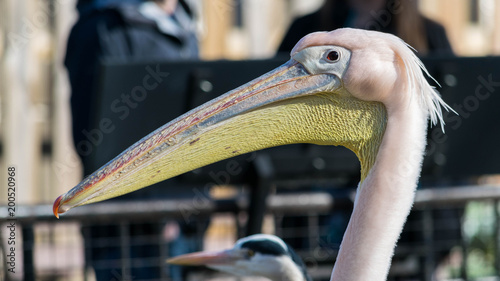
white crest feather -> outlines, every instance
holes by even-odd
[[[438,82],[431,76],[422,62],[412,50],[416,50],[402,40],[398,38],[400,40],[408,47],[399,49],[405,54],[401,56],[406,69],[407,77],[409,84],[411,94],[417,94],[420,99],[420,102],[423,108],[427,111],[431,125],[437,125],[439,123],[443,132],[445,131],[444,127],[445,123],[443,116],[442,108],[449,112],[450,110],[456,114],[459,114],[442,100],[441,96],[435,88],[429,84],[425,78],[424,74],[430,78],[440,86]]]

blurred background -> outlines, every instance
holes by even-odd
[[[290,42],[308,29],[327,30],[333,27],[352,26],[396,33],[414,45],[442,87],[443,98],[461,114],[460,125],[454,121],[448,138],[436,137],[430,150],[415,208],[405,230],[391,275],[391,280],[499,280],[498,209],[496,187],[499,183],[496,151],[498,113],[493,98],[486,101],[471,98],[480,83],[494,96],[499,85],[500,23],[500,2],[495,0],[300,1],[296,0],[79,1],[73,0],[0,0],[0,206],[7,206],[7,167],[15,166],[17,183],[16,274],[8,273],[5,264],[8,230],[2,222],[2,255],[0,259],[0,279],[13,280],[192,280],[229,277],[201,269],[189,270],[166,266],[163,261],[171,255],[197,250],[230,248],[237,238],[260,230],[283,237],[305,260],[315,281],[328,279],[350,207],[350,195],[357,182],[357,164],[346,151],[300,146],[244,156],[235,160],[244,172],[228,173],[227,162],[185,175],[169,184],[186,186],[185,192],[159,191],[159,187],[144,195],[111,202],[108,209],[86,209],[58,220],[51,216],[51,205],[54,199],[78,183],[82,178],[158,125],[147,115],[158,101],[150,92],[144,103],[126,117],[112,134],[93,132],[95,120],[110,115],[109,104],[141,82],[145,74],[159,67],[166,75],[157,79],[161,86],[151,91],[171,93],[175,102],[163,109],[160,125],[188,109],[247,81],[286,61]],[[158,41],[156,35],[166,41],[164,45],[144,49],[135,45],[134,40],[145,45]],[[426,29],[425,42],[406,34]],[[412,14],[400,17],[413,8],[422,17],[410,24]],[[185,210],[167,200],[173,197],[187,204]],[[162,206],[149,214],[149,199]],[[85,143],[77,141],[91,141],[95,148],[86,155]],[[135,211],[126,210],[122,202],[134,202]],[[451,139],[467,138],[469,143],[446,143]],[[287,159],[290,151],[306,158]],[[257,203],[259,198],[267,203],[267,209]],[[106,271],[108,277],[99,278],[99,271]],[[343,204],[332,205],[331,201],[338,198]],[[478,158],[459,156],[462,151]],[[292,164],[308,162],[302,169]],[[141,273],[141,269],[157,273],[150,275]],[[2,218],[7,218],[6,208],[2,207]],[[478,145],[485,151],[473,153]],[[211,202],[218,202],[216,208],[209,207]],[[247,211],[248,206],[262,211]],[[116,42],[126,45],[125,52]],[[455,167],[447,164],[465,162]],[[131,211],[125,217],[121,210]],[[490,167],[485,169],[474,161]],[[453,97],[458,88],[461,94]]]

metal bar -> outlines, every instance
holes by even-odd
[[[121,221],[119,227],[120,225],[120,238],[121,260],[121,275],[122,279],[127,281],[131,280],[131,258],[130,254],[131,250],[130,241],[129,224],[125,221]]]
[[[468,260],[468,246],[466,240],[467,239],[462,239],[462,262],[460,271],[461,279],[464,280],[468,280],[468,272],[467,268]],[[464,232],[462,232],[462,237],[466,237]]]
[[[251,184],[252,188],[250,192],[250,201],[249,208],[247,208],[248,220],[246,227],[246,236],[262,232],[262,226],[265,214],[268,208],[267,200],[270,192],[272,183],[270,180],[274,173],[272,162],[268,154],[261,154],[256,157],[254,164],[258,176],[258,180]]]
[[[186,212],[186,206],[191,206],[192,198],[181,200],[163,200],[120,202],[104,202],[76,208],[61,216],[62,220],[69,219],[89,220],[94,221],[113,220],[117,217],[126,217],[130,219],[136,219],[167,216],[177,218],[182,218],[182,214]],[[352,205],[351,196],[335,198],[330,194],[325,192],[317,192],[313,193],[277,194],[269,195],[267,202],[268,211],[272,213],[279,212],[295,213],[320,212],[327,212],[339,206]],[[500,200],[500,186],[475,186],[470,186],[417,190],[414,207],[418,208],[435,206],[439,207],[446,204],[463,204],[472,200]],[[196,207],[196,213],[207,216],[216,212],[234,212],[243,211],[248,208],[248,197],[239,197],[229,200],[209,200],[207,204]],[[51,205],[32,205],[20,206],[15,218],[20,221],[39,220],[54,220]],[[0,219],[8,219],[7,214],[1,213]]]
[[[424,271],[425,273],[424,280],[428,281],[432,281],[432,277],[435,267],[435,259],[434,254],[435,256],[434,245],[434,239],[433,235],[434,231],[433,226],[432,209],[427,208],[423,210],[423,215],[422,224],[425,247],[425,258]]]
[[[499,200],[494,200],[493,204],[494,210],[494,248],[495,252],[494,257],[494,266],[496,271],[496,275],[500,277],[500,255],[499,234],[500,232],[499,227],[500,213],[498,209],[498,204]]]
[[[316,213],[309,212],[307,216],[308,230],[309,248],[311,249],[315,249],[320,246],[319,245],[320,236],[319,233],[319,221],[318,214]]]
[[[169,275],[170,275],[169,268],[170,267],[166,266],[166,262],[167,257],[166,255],[168,252],[169,245],[168,244],[163,238],[164,233],[164,229],[161,229],[158,234],[157,238],[157,242],[159,246],[159,255],[158,266],[160,270],[160,274],[161,280],[167,280]],[[166,224],[165,220],[160,224],[164,227]]]
[[[81,228],[82,235],[84,240],[84,269],[84,281],[88,281],[88,274],[87,270],[91,267],[92,244],[93,243],[91,235],[88,226],[82,225]]]
[[[23,258],[24,276],[24,280],[35,280],[35,275],[36,277],[35,271],[33,254],[34,252],[34,232],[33,225],[29,224],[22,225]]]
[[[126,217],[131,220],[138,219],[159,217],[183,218],[182,215],[190,211],[185,208],[192,205],[192,199],[186,199],[184,200],[158,200],[119,202],[103,202],[76,208],[61,216],[61,220],[72,219],[77,219],[83,221],[97,221],[116,220],[117,217]],[[270,212],[286,212],[301,213],[309,211],[322,212],[329,211],[333,206],[333,200],[331,194],[320,192],[318,193],[302,193],[282,195],[273,195],[268,197],[267,203]],[[209,200],[207,204],[197,206],[193,212],[202,216],[207,216],[217,212],[236,212],[246,210],[249,204],[247,198],[242,197],[229,200]],[[39,220],[55,220],[51,205],[28,205],[21,206],[15,218],[21,221]],[[5,214],[1,213],[0,219],[8,218]]]
[[[266,202],[269,195],[270,189],[270,184],[266,181],[262,181],[254,187],[252,191],[251,190],[250,202],[248,210],[248,220],[246,228],[246,236],[262,232],[262,226],[264,217],[266,212],[267,206]]]
[[[440,188],[428,188],[416,191],[415,205],[427,204],[432,205],[448,204],[457,203],[462,204],[468,201],[475,200],[483,200],[500,199],[500,186],[488,185],[471,185],[467,186],[463,186]]]

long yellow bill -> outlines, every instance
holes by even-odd
[[[190,111],[161,127],[136,143],[89,176],[71,190],[57,198],[52,208],[56,217],[74,207],[104,200],[125,194],[206,165],[241,154],[275,146],[294,143],[309,143],[343,145],[355,151],[358,155],[368,140],[377,136],[384,125],[376,122],[375,115],[385,114],[385,110],[381,104],[373,102],[365,102],[354,98],[342,88],[341,76],[333,74],[312,74],[294,58],[272,71],[201,106]]]

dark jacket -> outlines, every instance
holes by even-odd
[[[330,17],[325,19],[323,12],[321,10],[316,12],[299,18],[293,21],[282,42],[278,49],[278,53],[289,53],[298,41],[304,36],[310,33],[318,31],[330,31],[339,28],[346,27],[345,23],[348,21],[349,13],[348,9],[341,4]],[[453,55],[452,48],[443,26],[436,22],[424,17],[424,27],[426,32],[429,51],[429,55],[444,54]],[[394,26],[390,24],[385,27],[382,27],[379,31],[395,34]]]
[[[174,17],[162,16],[159,12],[155,10],[155,4],[151,2],[136,4],[112,5],[103,7],[93,6],[85,1],[80,1],[80,18],[72,29],[68,40],[66,56],[64,62],[69,74],[69,78],[71,86],[71,106],[73,121],[73,136],[75,145],[84,140],[83,130],[89,131],[91,126],[92,104],[99,80],[98,73],[100,61],[109,60],[128,62],[150,60],[165,60],[198,59],[198,45],[194,30],[189,28],[190,12],[184,5],[179,5]],[[86,158],[85,152],[77,150],[84,164],[85,176],[92,172],[85,168]]]

